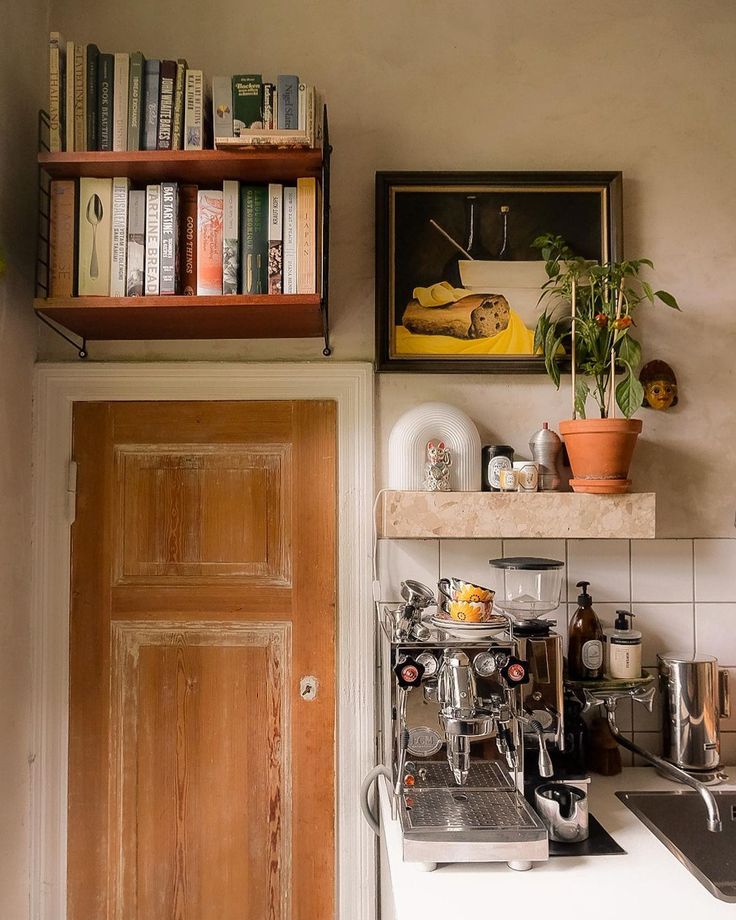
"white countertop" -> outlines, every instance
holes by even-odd
[[[543,920],[573,920],[585,916],[597,920],[618,920],[661,915],[670,920],[704,920],[727,917],[736,920],[736,905],[717,900],[614,794],[618,791],[648,791],[686,788],[661,778],[653,768],[628,768],[616,777],[593,776],[590,795],[590,811],[627,853],[608,856],[560,857],[536,864],[529,872],[515,872],[504,863],[441,864],[434,872],[423,872],[402,860],[399,824],[390,818],[390,806],[384,784],[380,782],[381,790],[383,920],[444,920],[467,915],[479,920],[501,917],[536,916]],[[735,788],[733,782],[717,787],[722,790]],[[736,777],[736,769],[729,770],[731,778]]]

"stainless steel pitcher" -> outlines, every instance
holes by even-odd
[[[720,719],[730,716],[730,700],[727,670],[719,668],[716,657],[704,655],[659,654],[658,661],[660,684],[663,700],[663,755],[665,759],[684,770],[698,774],[716,774],[721,767],[720,750]]]

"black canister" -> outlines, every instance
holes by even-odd
[[[482,452],[482,491],[501,491],[500,487],[499,476],[502,469],[512,470],[513,466],[514,448],[508,445],[492,445],[483,447]]]

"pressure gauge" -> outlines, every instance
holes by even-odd
[[[473,658],[473,667],[475,672],[479,677],[486,678],[491,677],[497,669],[496,657],[489,652],[481,652]]]
[[[424,677],[432,677],[438,671],[438,662],[435,656],[429,652],[423,652],[416,656],[416,661],[424,667]]]

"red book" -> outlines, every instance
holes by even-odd
[[[181,185],[179,192],[179,230],[180,238],[179,243],[181,282],[181,293],[185,295],[195,295],[197,291],[197,210],[198,188],[193,185]]]

